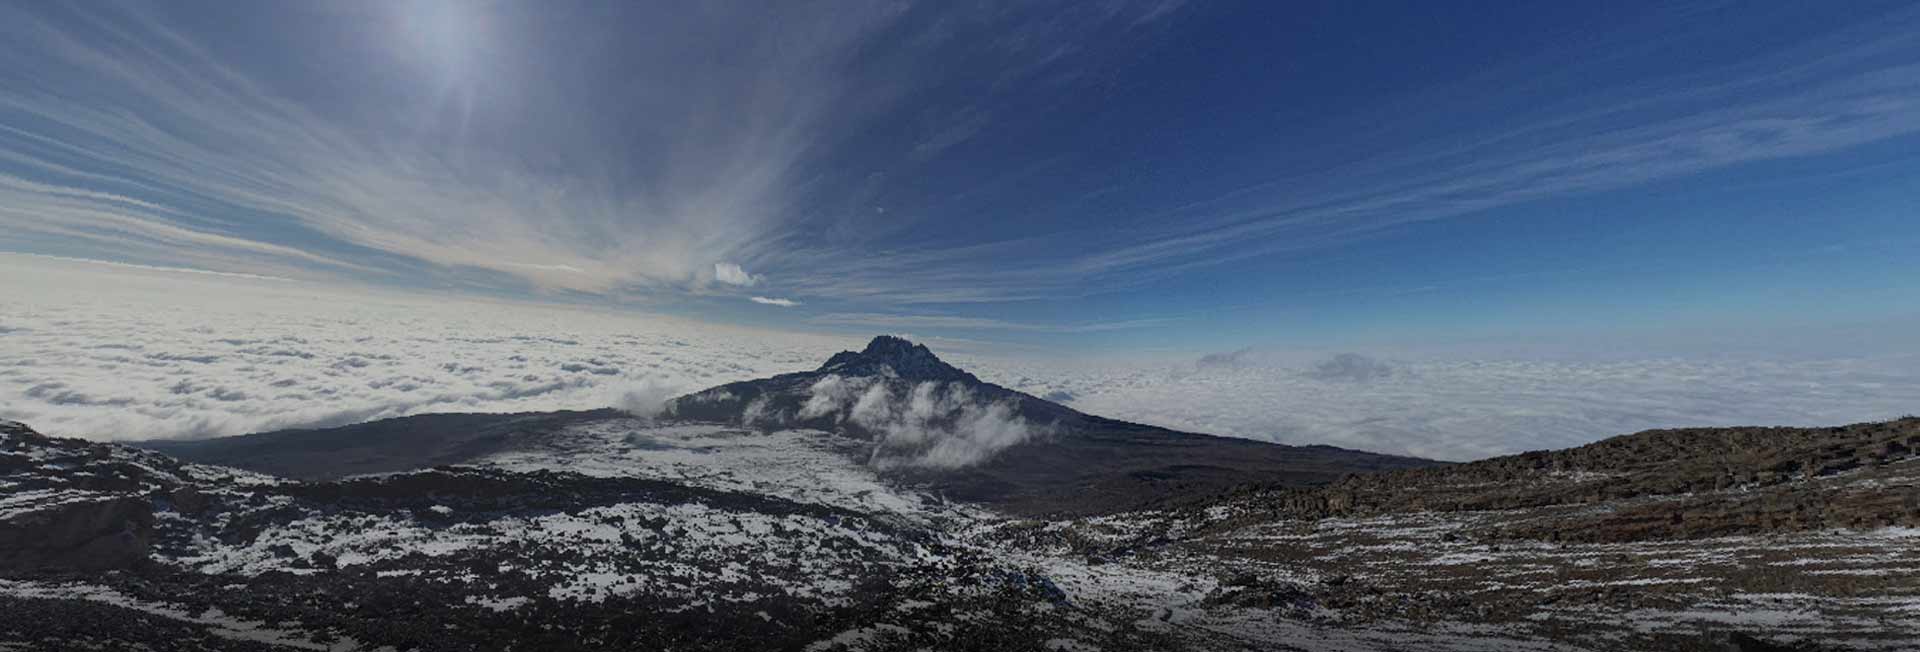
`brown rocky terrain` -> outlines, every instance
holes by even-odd
[[[1599,650],[1904,650],[1920,635],[1920,422],[1912,418],[1829,428],[1714,428],[1659,430],[1623,436],[1570,450],[1528,453],[1453,466],[1355,475],[1317,489],[1253,484],[1214,497],[1121,516],[1008,526],[996,532],[1029,546],[1083,556],[1093,562],[1178,574],[1214,572],[1216,589],[1187,598],[1218,608],[1279,608],[1331,627],[1383,626],[1409,620]]]
[[[1635,507],[1594,512],[1530,529],[1502,530],[1504,536],[1553,540],[1620,541],[1697,538],[1832,528],[1920,526],[1920,494],[1904,483],[1881,480],[1905,475],[1894,467],[1920,458],[1920,417],[1828,428],[1712,428],[1657,430],[1621,436],[1573,449],[1532,452],[1457,465],[1352,476],[1318,489],[1248,484],[1231,493],[1273,516],[1293,518],[1358,517],[1397,513],[1483,511],[1612,504],[1639,500]]]

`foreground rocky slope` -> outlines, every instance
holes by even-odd
[[[1581,510],[1564,518],[1502,528],[1500,536],[1550,540],[1617,542],[1763,534],[1832,528],[1920,527],[1920,496],[1906,480],[1920,451],[1920,417],[1831,428],[1724,428],[1660,430],[1618,437],[1574,449],[1535,452],[1446,467],[1354,476],[1310,492],[1266,483],[1241,487],[1234,496],[1270,515],[1296,518],[1347,517],[1428,511],[1447,512],[1515,510],[1591,505],[1612,507],[1604,510]]]
[[[1562,451],[1530,453],[1447,467],[1356,476],[1316,489],[1253,485],[1176,508],[1045,524],[1027,534],[1061,552],[1096,559],[1126,557],[1176,575],[1225,568],[1255,568],[1217,595],[1190,594],[1191,601],[1273,605],[1342,625],[1376,625],[1411,619],[1607,649],[1687,650],[1696,649],[1779,650],[1910,649],[1920,633],[1920,419],[1826,428],[1732,428],[1650,431]]]
[[[125,447],[43,437],[20,424],[5,423],[7,510],[0,518],[9,564],[0,574],[0,609],[49,617],[0,621],[0,643],[39,649],[266,649],[785,649],[912,634],[922,640],[994,640],[1031,646],[1085,627],[1049,621],[1046,610],[1059,596],[1041,576],[956,542],[945,525],[972,512],[922,495],[891,492],[832,451],[822,433],[759,434],[704,426],[658,428],[630,420],[619,427],[558,432],[541,447],[478,464],[320,482],[287,481],[180,462]],[[794,465],[798,475],[773,483],[747,472],[770,455]],[[682,451],[675,463],[626,466],[619,459]],[[554,470],[577,461],[586,473]],[[866,631],[883,620],[896,628]]]
[[[38,556],[0,571],[0,608],[22,617],[0,620],[0,644],[33,649],[637,649],[1568,650],[1900,650],[1920,631],[1920,528],[1776,529],[1754,535],[1605,542],[1554,541],[1520,535],[1539,523],[1672,503],[1659,495],[1565,505],[1312,514],[1275,500],[1299,490],[1247,490],[1193,504],[1089,517],[1036,519],[1003,515],[899,485],[847,455],[848,439],[816,429],[761,431],[717,424],[616,419],[574,424],[470,464],[330,481],[293,481],[191,464],[124,447],[42,437],[17,424],[5,425],[8,552]],[[1920,464],[1909,458],[1868,470],[1788,481],[1775,490],[1828,481],[1920,491]],[[83,532],[56,547],[14,548],[52,532]],[[68,509],[82,505],[128,505],[133,511]],[[1348,491],[1357,478],[1319,492]]]
[[[203,506],[207,498],[195,488],[232,482],[245,472],[185,464],[161,455],[113,445],[46,437],[19,423],[0,421],[0,571],[14,573],[59,570],[92,571],[131,567],[143,561],[154,531],[153,503],[168,503],[190,512]]]

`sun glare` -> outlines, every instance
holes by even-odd
[[[465,79],[474,72],[473,62],[486,32],[485,16],[479,4],[452,0],[413,0],[397,5],[403,50],[411,53],[419,63],[448,82]]]

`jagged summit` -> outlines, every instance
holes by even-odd
[[[37,432],[25,424],[10,420],[0,419],[0,454],[9,449],[44,444],[49,438]]]
[[[816,371],[847,376],[895,376],[902,379],[918,381],[962,381],[972,383],[980,382],[976,377],[941,360],[925,346],[896,336],[883,335],[875,337],[861,352],[843,351],[834,355]]]

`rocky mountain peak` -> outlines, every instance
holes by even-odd
[[[883,335],[874,338],[861,352],[843,351],[836,354],[819,368],[819,372],[850,376],[862,376],[889,375],[912,381],[960,381],[972,383],[980,382],[975,376],[942,361],[925,346],[896,336]]]

